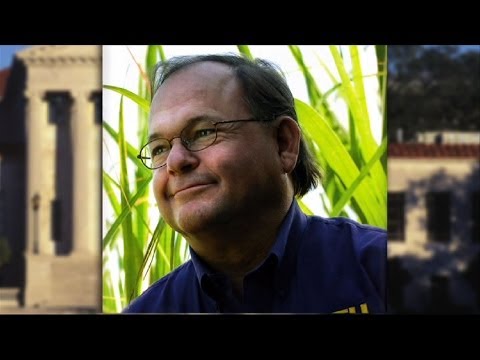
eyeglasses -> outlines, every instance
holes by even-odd
[[[263,120],[251,119],[247,119],[231,120],[215,122],[206,119],[192,122],[183,129],[179,135],[169,140],[164,138],[157,138],[153,139],[144,145],[137,156],[147,168],[154,170],[162,167],[166,165],[167,159],[172,146],[171,142],[176,138],[180,138],[181,142],[185,148],[192,152],[200,151],[214,144],[217,138],[217,125],[222,124],[241,122],[259,122]]]

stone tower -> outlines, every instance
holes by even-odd
[[[101,156],[101,46],[68,45],[64,46],[34,46],[17,53],[7,87],[7,92],[3,102],[16,105],[6,105],[2,121],[9,123],[8,127],[14,133],[23,141],[21,161],[15,176],[24,173],[24,194],[18,197],[24,205],[23,218],[18,220],[17,226],[23,222],[24,230],[22,251],[23,255],[23,278],[21,282],[21,304],[27,307],[64,308],[91,311],[101,311],[101,230],[100,226]],[[10,227],[16,225],[9,221]]]

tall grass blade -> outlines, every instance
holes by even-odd
[[[325,120],[309,105],[297,99],[296,98],[295,103],[298,115],[303,128],[308,132],[321,150],[323,150],[323,154],[329,165],[342,182],[345,187],[349,187],[358,175],[359,171],[347,150],[338,137]],[[369,177],[366,181],[362,182],[354,195],[362,205],[362,209],[368,222],[373,225],[384,225],[385,220],[382,214],[385,210],[379,212],[376,196],[374,189],[369,182]]]
[[[143,194],[142,190],[150,185],[150,180],[143,180],[140,184],[137,191],[130,199],[128,203],[123,206],[122,204],[122,210],[118,217],[115,220],[109,229],[104,237],[103,244],[104,251],[108,246],[112,246],[114,244],[110,244],[114,238],[114,236],[119,229],[122,224],[127,217],[131,213],[134,206],[137,201]]]
[[[337,201],[331,213],[332,217],[338,216],[343,208],[347,203],[350,199],[352,195],[357,189],[359,185],[369,173],[371,169],[376,162],[380,160],[381,156],[386,152],[387,142],[387,138],[385,137],[382,142],[380,146],[377,150],[374,155],[366,165],[361,169],[360,173],[349,188],[343,194],[339,201]]]
[[[103,169],[102,176],[103,182],[103,186],[107,195],[111,205],[115,213],[116,217],[118,217],[121,211],[121,206],[118,200],[112,185],[115,185],[119,190],[120,186],[110,175],[108,175]]]
[[[114,91],[130,99],[136,103],[143,110],[147,113],[148,113],[150,108],[150,104],[149,101],[126,89],[110,85],[103,85],[104,88]]]
[[[252,54],[248,45],[237,45],[240,55],[241,54],[245,57],[253,61],[254,57]]]

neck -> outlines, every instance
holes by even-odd
[[[291,200],[287,200],[282,205],[262,216],[245,216],[232,223],[216,226],[214,230],[206,231],[200,234],[196,234],[188,237],[188,241],[190,245],[199,256],[211,267],[215,270],[221,272],[230,278],[237,292],[241,293],[243,280],[246,274],[261,264],[267,256],[275,241],[282,222],[288,211],[291,204]]]

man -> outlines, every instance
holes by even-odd
[[[295,198],[305,194],[319,182],[320,174],[301,136],[292,95],[284,79],[272,65],[262,60],[251,61],[235,55],[206,55],[174,58],[158,67],[153,76],[150,121],[150,140],[142,149],[138,157],[154,172],[153,183],[155,197],[162,216],[169,225],[185,237],[190,247],[191,260],[155,283],[125,309],[126,313],[150,312],[201,313],[205,312],[250,313],[284,313],[385,312],[386,231],[341,218],[329,219],[307,216],[301,212]]]

